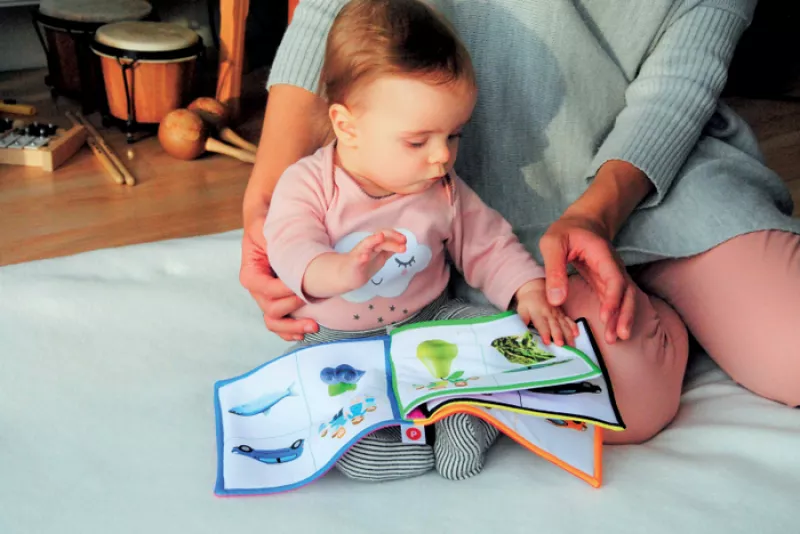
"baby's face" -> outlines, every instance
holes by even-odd
[[[353,111],[357,135],[356,148],[353,152],[352,171],[384,192],[404,194],[418,193],[430,187],[444,177],[454,165],[462,129],[470,117],[475,105],[476,91],[469,83],[458,81],[444,85],[437,85],[410,77],[389,76],[378,79],[362,89],[358,105]]]

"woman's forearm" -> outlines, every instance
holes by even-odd
[[[612,240],[633,211],[652,190],[654,186],[644,172],[627,162],[619,160],[611,160],[602,165],[587,190],[566,210],[565,216],[573,215],[591,218],[601,224],[607,233],[608,240]]]
[[[274,85],[270,91],[255,163],[244,195],[243,214],[246,226],[251,218],[264,213],[278,180],[287,167],[304,157],[311,154],[330,139],[330,131],[325,103],[321,98],[302,88],[288,85]]]

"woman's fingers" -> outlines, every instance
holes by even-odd
[[[631,282],[627,288],[622,303],[617,328],[617,334],[620,339],[625,340],[629,339],[632,331],[635,308],[635,296],[636,288]]]
[[[567,262],[569,251],[565,238],[555,234],[546,233],[540,240],[540,250],[544,260],[546,291],[548,302],[553,306],[559,306],[565,302],[567,295]]]
[[[614,343],[618,338],[618,329],[621,325],[620,320],[624,298],[632,282],[626,271],[616,260],[613,252],[610,243],[600,248],[593,248],[590,254],[575,264],[576,268],[581,275],[591,286],[600,301],[600,319],[605,327],[604,337],[608,343]],[[625,320],[632,316],[633,308],[626,308]],[[629,307],[633,304],[629,303]]]
[[[276,334],[286,341],[298,341],[302,340],[305,333],[316,331],[316,326],[314,322],[310,320],[298,320],[291,318],[273,319],[265,315],[264,318],[264,323],[267,329]]]

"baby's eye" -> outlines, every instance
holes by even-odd
[[[459,132],[460,133],[451,134],[448,138],[449,141],[454,141],[459,139],[462,138],[463,134]]]
[[[426,143],[426,141],[417,141],[411,142],[413,141],[407,141],[408,146],[412,148],[416,148],[416,149],[424,147]]]
[[[395,258],[395,260],[398,265],[398,267],[403,268],[407,268],[411,266],[411,265],[415,263],[415,258],[413,255],[408,262],[404,262],[397,258]]]

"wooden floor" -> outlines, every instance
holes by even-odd
[[[34,168],[0,165],[0,265],[65,255],[101,248],[226,231],[241,227],[241,200],[252,166],[221,155],[207,155],[190,162],[175,160],[162,151],[155,136],[127,145],[123,134],[113,129],[100,128],[99,115],[89,117],[126,163],[138,180],[135,187],[117,186],[107,177],[87,146],[52,174]],[[769,163],[787,182],[800,207],[800,104],[734,99],[728,102],[750,122],[760,139]],[[36,105],[39,111],[38,121],[53,121],[62,126],[69,126],[63,110],[78,108],[63,98],[54,105],[43,82],[44,71],[28,71],[20,73],[0,73],[0,98],[13,98]],[[264,107],[263,84],[266,74],[258,71],[250,75],[245,86],[244,112],[247,120],[236,128],[238,133],[257,143]]]

